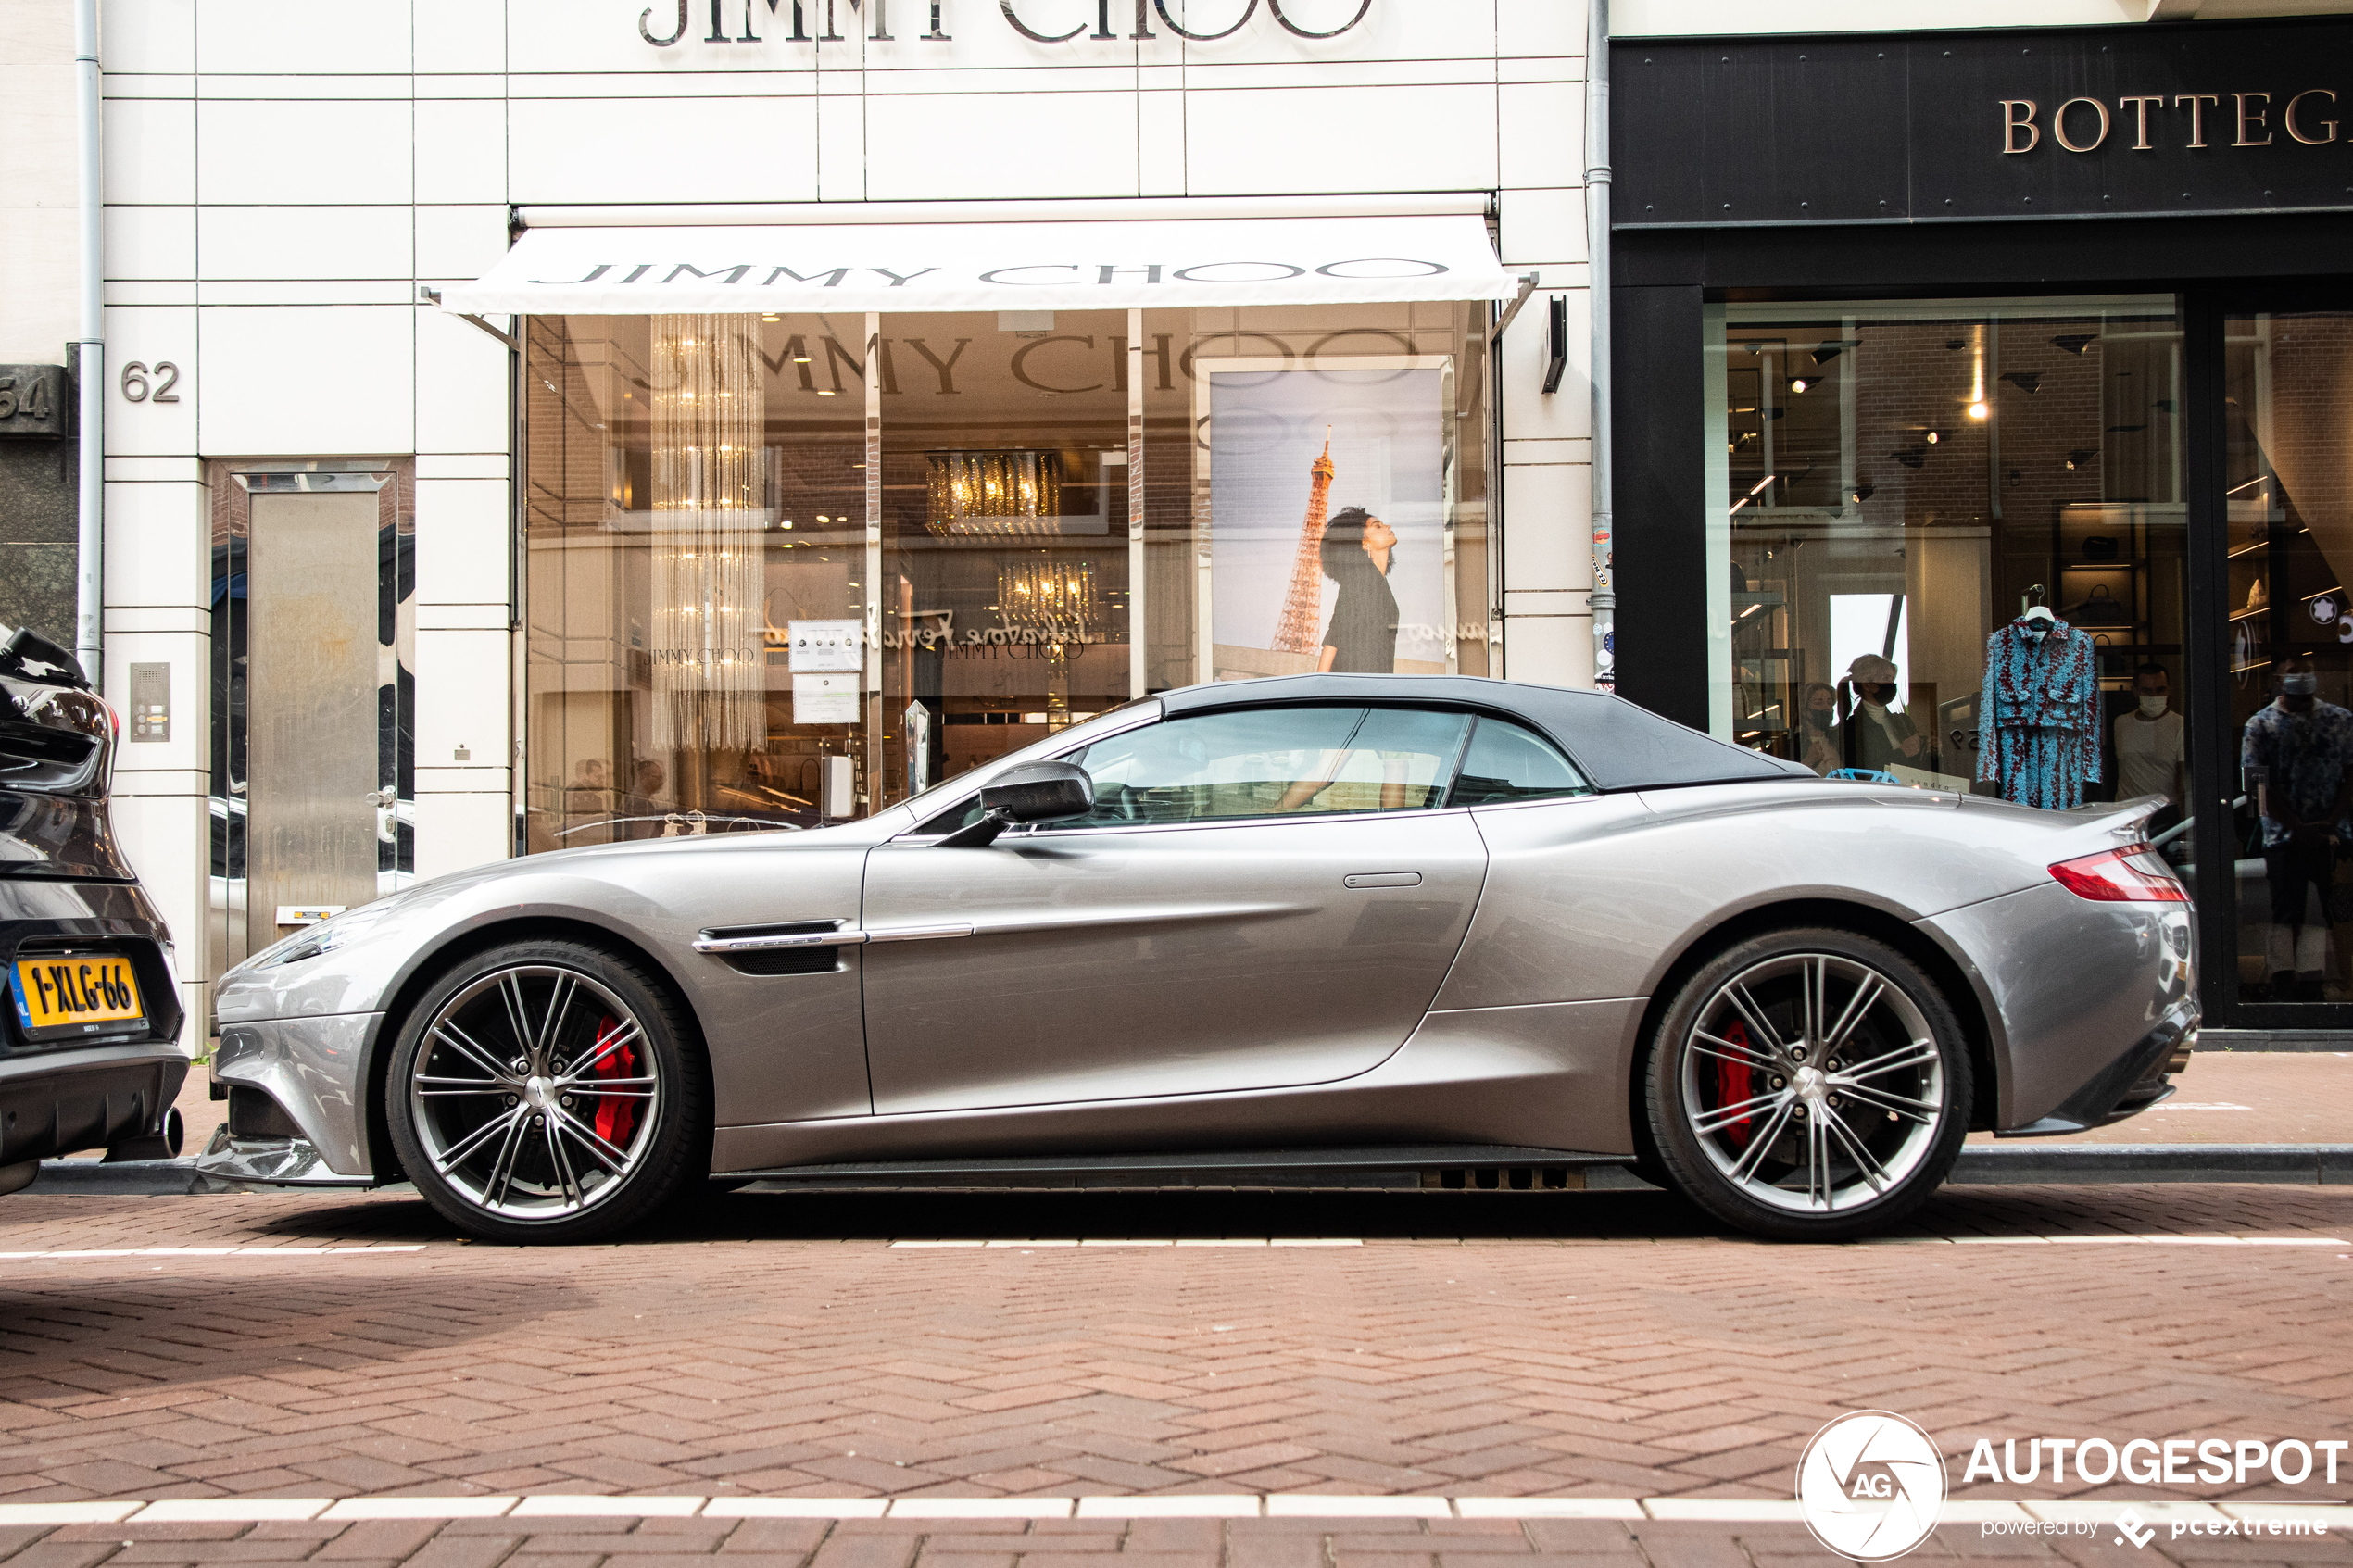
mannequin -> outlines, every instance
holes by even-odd
[[[2094,644],[2039,603],[1988,637],[1980,716],[1978,778],[1997,783],[2004,799],[2050,809],[2069,809],[2082,803],[2086,784],[2101,778],[2101,713]]]

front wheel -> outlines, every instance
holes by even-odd
[[[700,1175],[709,1114],[704,1075],[676,1004],[640,967],[583,944],[525,941],[474,955],[440,977],[411,1011],[393,1047],[385,1091],[388,1127],[405,1169],[427,1201],[459,1228],[479,1238],[508,1242],[578,1242],[602,1237],[643,1219]]]
[[[1666,1011],[1650,1053],[1645,1085],[1650,1132],[1675,1188],[1721,1220],[1776,1240],[1836,1241],[1885,1229],[1916,1210],[1940,1185],[1957,1157],[1971,1100],[1970,1062],[1960,1023],[1935,984],[1911,960],[1878,941],[1833,929],[1796,929],[1751,938],[1715,957],[1687,981]]]

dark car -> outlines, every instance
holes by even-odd
[[[166,1157],[178,1151],[178,1119],[170,1110],[190,1064],[177,1044],[182,1022],[170,933],[120,849],[108,821],[107,797],[116,734],[115,719],[70,654],[35,633],[0,628],[0,1195],[29,1185],[46,1158],[103,1147],[111,1160]]]

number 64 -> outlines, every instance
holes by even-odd
[[[157,362],[152,369],[157,379],[151,389],[148,378],[149,367],[143,362],[132,360],[125,363],[120,373],[120,387],[125,399],[130,402],[176,403],[181,400],[174,389],[180,374],[177,365],[168,361]]]

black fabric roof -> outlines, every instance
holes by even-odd
[[[1548,735],[1599,789],[1617,791],[1815,776],[1806,767],[1721,742],[1612,695],[1475,677],[1438,675],[1315,674],[1204,684],[1173,690],[1160,695],[1165,715],[1293,704],[1384,704],[1462,708],[1516,720]]]

